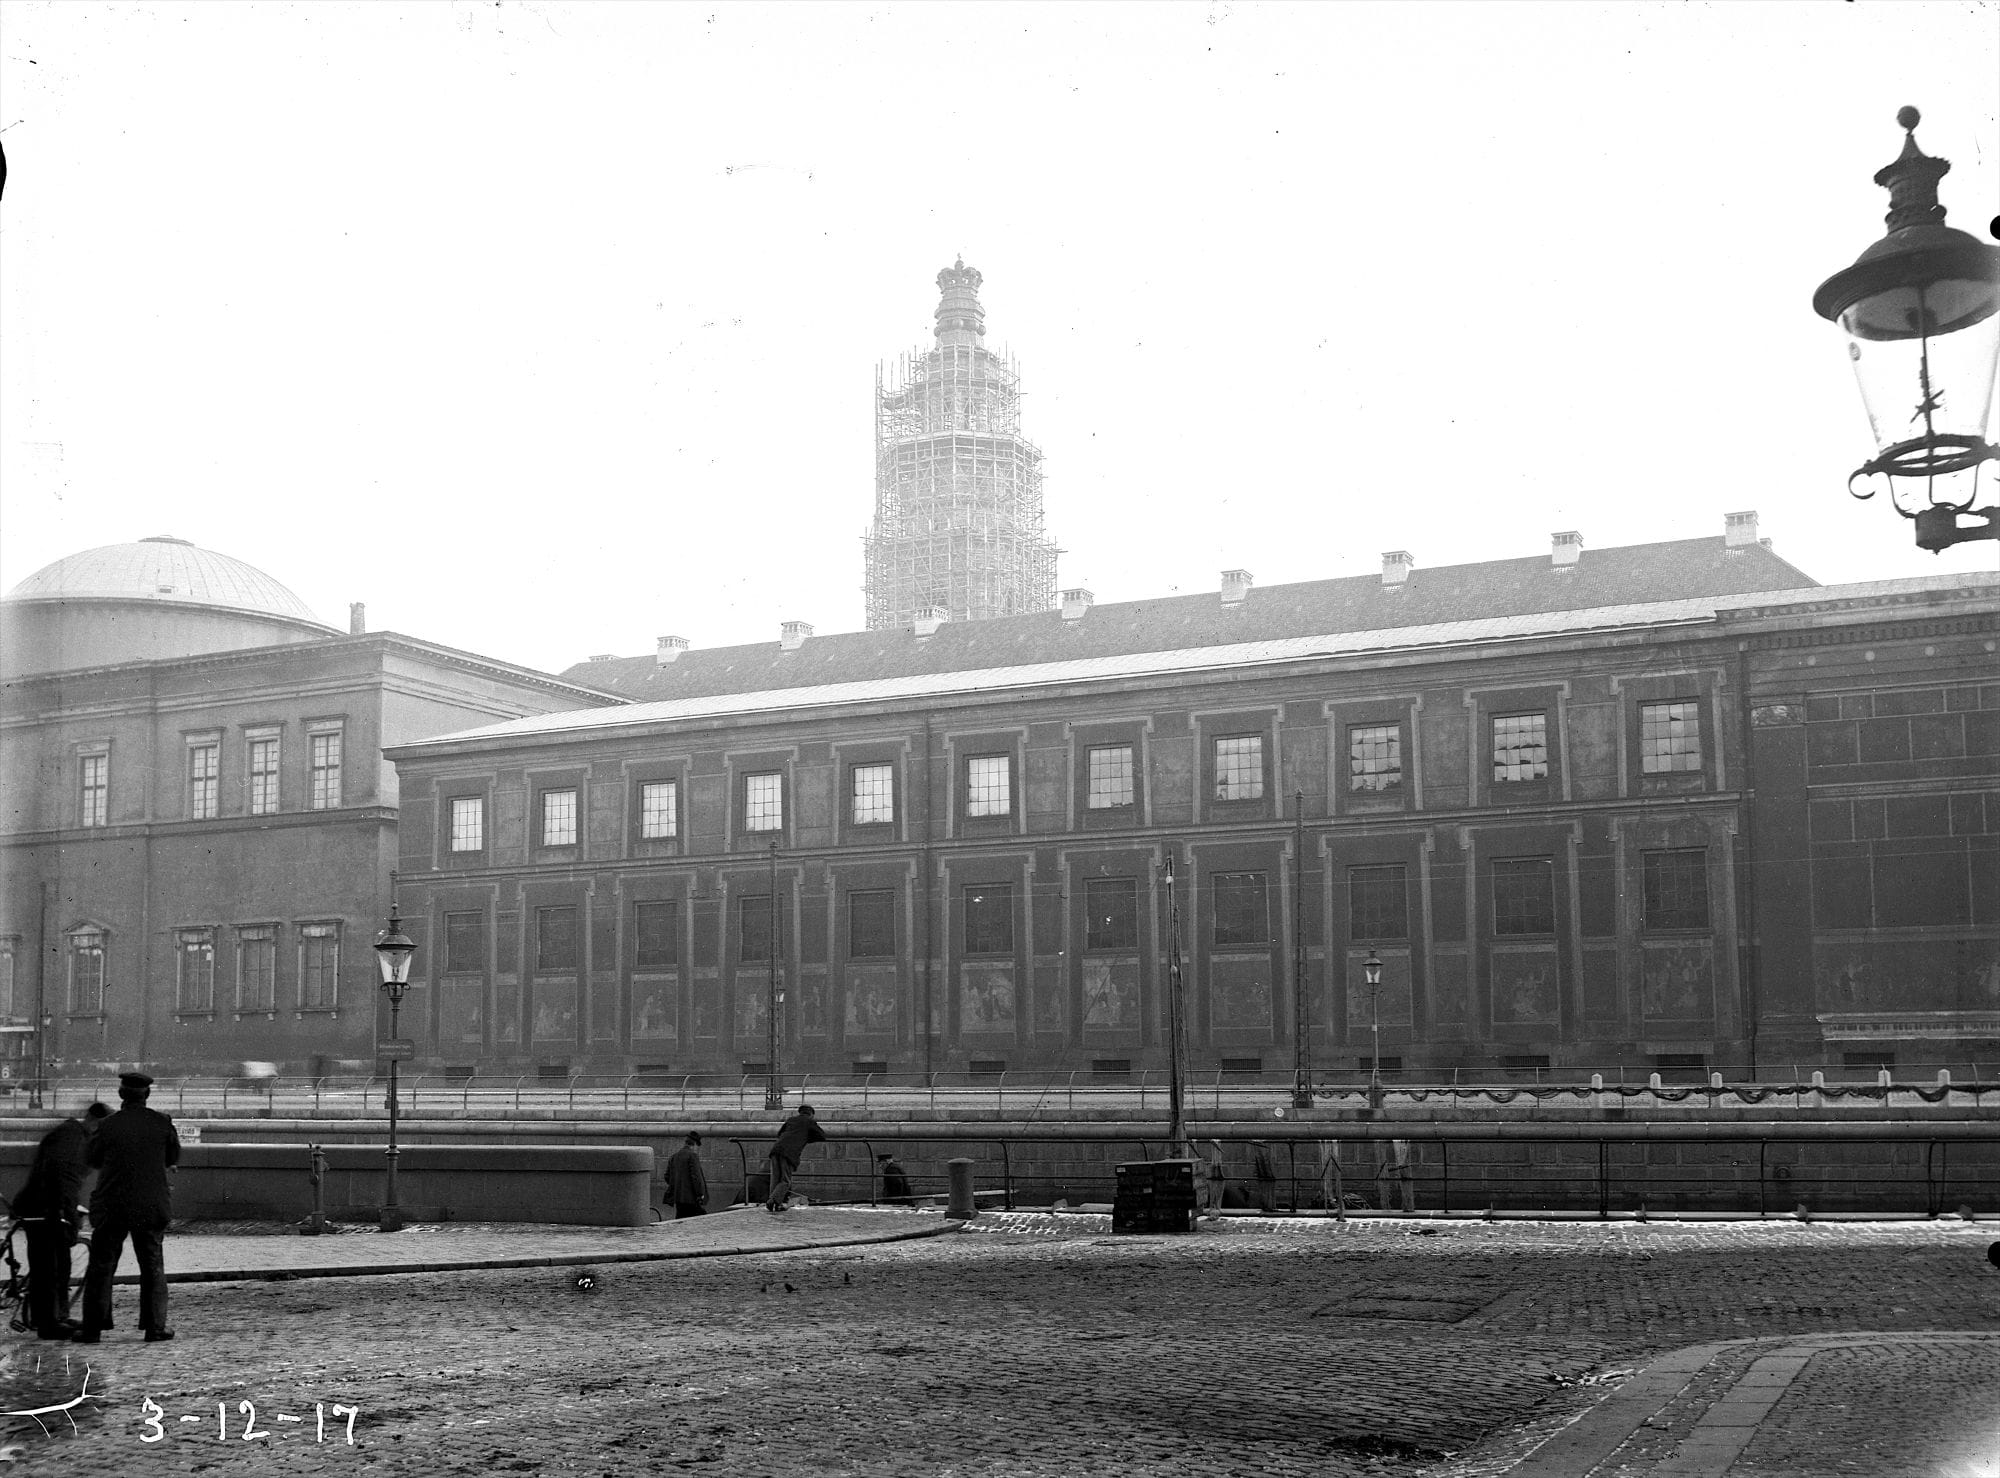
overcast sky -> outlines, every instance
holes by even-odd
[[[874,367],[930,341],[935,274],[958,254],[984,274],[989,341],[1019,356],[1027,434],[1045,450],[1047,524],[1064,549],[1058,579],[1112,601],[1211,588],[1235,565],[1264,585],[1377,570],[1382,550],[1410,549],[1420,567],[1545,552],[1552,530],[1581,529],[1586,549],[1720,533],[1725,511],[1755,507],[1777,551],[1825,583],[1995,567],[1996,544],[1924,555],[1884,500],[1850,501],[1845,475],[1874,451],[1837,330],[1811,313],[1812,289],[1881,234],[1886,195],[1869,178],[1901,148],[1896,108],[1921,107],[1920,144],[1954,163],[1942,191],[1954,225],[1983,234],[2000,203],[2000,11],[1990,4],[574,5],[552,3],[51,5],[0,5],[0,123],[9,169],[0,230],[0,589],[74,550],[168,533],[252,562],[333,623],[361,599],[372,624],[548,670],[678,633],[700,646],[773,640],[787,618],[838,632],[862,627],[862,538],[872,513]]]

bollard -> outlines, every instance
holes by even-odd
[[[976,1215],[972,1177],[973,1161],[966,1158],[957,1158],[948,1161],[949,1181],[949,1198],[946,1214],[948,1218],[962,1221],[971,1219]]]
[[[313,1210],[300,1229],[302,1233],[308,1235],[318,1235],[326,1232],[327,1222],[325,1210],[325,1175],[327,1167],[327,1158],[321,1145],[313,1144],[309,1146],[310,1158],[310,1177],[313,1190]]]

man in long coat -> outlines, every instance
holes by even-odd
[[[148,1343],[172,1339],[175,1333],[167,1324],[167,1286],[164,1274],[163,1238],[170,1218],[170,1168],[179,1162],[180,1143],[171,1118],[146,1106],[153,1079],[142,1071],[120,1075],[121,1110],[107,1118],[88,1148],[88,1162],[102,1171],[90,1202],[93,1230],[84,1288],[82,1325],[73,1339],[94,1344],[112,1323],[112,1281],[128,1235],[140,1275],[140,1326]]]
[[[27,1284],[27,1317],[41,1339],[70,1339],[75,1327],[68,1318],[71,1290],[71,1250],[79,1238],[81,1189],[88,1173],[87,1150],[93,1135],[110,1111],[103,1103],[92,1103],[83,1119],[67,1119],[41,1138],[26,1181],[10,1203],[13,1214],[24,1226],[28,1261]]]
[[[828,1138],[816,1121],[815,1111],[809,1104],[803,1106],[784,1123],[766,1162],[771,1185],[765,1208],[774,1214],[785,1209],[791,1193],[791,1178],[796,1171],[804,1149],[810,1144],[824,1141]]]
[[[685,1136],[682,1148],[669,1158],[665,1170],[666,1199],[674,1208],[677,1219],[705,1214],[708,1195],[704,1168],[698,1150],[703,1138],[698,1131],[691,1131]]]

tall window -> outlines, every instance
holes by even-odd
[[[1212,876],[1213,942],[1217,945],[1263,944],[1270,940],[1265,873],[1248,873],[1219,873]]]
[[[892,823],[894,819],[894,770],[892,764],[855,765],[851,772],[852,821],[855,825]]]
[[[1132,878],[1087,879],[1084,890],[1086,918],[1085,947],[1089,950],[1135,950],[1138,944],[1137,880]]]
[[[979,884],[966,886],[963,891],[963,945],[966,954],[1011,953],[1014,947],[1013,890],[1009,884]]]
[[[1264,785],[1261,734],[1217,739],[1214,744],[1215,776],[1215,798],[1219,801],[1235,801],[1259,799],[1264,795]]]
[[[1642,773],[1649,774],[1701,770],[1702,762],[1698,703],[1692,700],[1641,704],[1640,744]]]
[[[856,959],[892,957],[895,953],[895,920],[893,891],[886,890],[858,890],[849,893],[849,956]]]
[[[342,735],[338,730],[309,735],[310,763],[310,788],[309,807],[314,810],[338,808],[342,802]]]
[[[1553,865],[1550,858],[1497,859],[1493,866],[1493,894],[1494,930],[1497,935],[1546,935],[1555,933]]]
[[[237,1007],[238,1011],[270,1011],[275,1009],[275,994],[277,929],[270,924],[238,928],[238,974]]]
[[[339,959],[339,927],[334,922],[307,923],[300,927],[299,1008],[305,1010],[336,1008]]]
[[[1495,782],[1515,782],[1545,779],[1548,775],[1545,713],[1495,716],[1492,721],[1493,758],[1493,778]]]
[[[966,816],[971,817],[1006,816],[1011,815],[1011,758],[1008,754],[970,757],[966,765]]]
[[[1104,809],[1133,806],[1135,802],[1134,751],[1131,745],[1093,747],[1087,751],[1087,790],[1086,803],[1088,809]]]
[[[746,895],[741,898],[739,906],[739,960],[744,963],[768,963],[772,957],[773,919],[773,895]]]
[[[188,749],[188,814],[191,819],[215,819],[219,814],[219,742],[192,743]]]
[[[577,907],[565,905],[544,907],[535,910],[536,938],[536,968],[540,971],[571,971],[578,968],[579,954]]]
[[[784,826],[782,775],[777,772],[762,772],[744,775],[744,831],[754,833],[781,832]]]
[[[102,929],[88,926],[70,932],[67,938],[68,988],[68,1009],[71,1014],[102,1015],[106,970],[106,934]]]
[[[671,901],[651,900],[634,903],[634,968],[643,971],[668,969],[678,964],[678,930],[676,926],[676,904]]]
[[[19,936],[0,936],[0,1019],[12,1019],[27,1014],[19,1008],[16,996],[17,968],[16,962],[21,943]]]
[[[669,839],[677,836],[677,781],[642,782],[640,798],[640,835],[642,839]]]
[[[1351,792],[1386,792],[1401,788],[1400,725],[1351,726],[1348,731],[1350,772],[1349,787]]]
[[[100,750],[79,754],[79,798],[78,825],[82,827],[102,827],[108,823],[108,781],[109,753]]]
[[[449,850],[454,853],[475,853],[483,850],[483,796],[461,796],[450,799]]]
[[[573,789],[544,790],[541,795],[541,847],[567,847],[576,845],[578,832],[578,792]]]
[[[214,969],[215,949],[214,930],[210,928],[176,930],[175,939],[177,974],[176,1010],[185,1013],[205,1013],[214,1010]]]
[[[474,974],[484,972],[486,956],[486,930],[484,913],[476,911],[446,913],[444,917],[445,933],[445,972],[449,974]]]
[[[1707,929],[1710,923],[1707,882],[1707,858],[1704,848],[1648,851],[1643,853],[1643,920],[1645,929]]]
[[[1409,935],[1406,872],[1404,864],[1349,867],[1350,937],[1356,940],[1404,940]]]
[[[273,736],[250,737],[248,744],[249,784],[249,812],[253,815],[271,814],[279,811],[280,738]]]

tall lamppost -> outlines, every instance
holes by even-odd
[[[1980,466],[2000,458],[2000,449],[1984,439],[2000,352],[2000,248],[1943,224],[1946,211],[1936,196],[1949,161],[1924,155],[1913,140],[1920,113],[1906,106],[1896,115],[1907,136],[1901,155],[1873,177],[1891,193],[1886,234],[1818,288],[1812,303],[1818,314],[1841,325],[1880,454],[1850,475],[1849,494],[1865,500],[1876,493],[1864,480],[1886,478],[1893,507],[1915,523],[1915,543],[1934,553],[1961,542],[2000,538],[2000,504],[1991,500],[1992,476],[1986,477],[1987,502],[1981,507]]]
[[[771,1110],[782,1109],[784,1104],[783,1084],[780,1074],[780,1051],[781,1041],[779,1019],[781,999],[778,983],[778,955],[779,917],[777,897],[777,844],[774,840],[769,847],[768,902],[768,1056],[765,1107]]]
[[[1379,992],[1383,963],[1373,948],[1363,964],[1364,977],[1370,993],[1371,1013],[1371,1072],[1369,1094],[1370,1111],[1380,1111],[1383,1096],[1380,1077],[1379,1022]]]
[[[391,917],[387,931],[375,944],[383,987],[391,1007],[390,1039],[387,1045],[389,1057],[388,1117],[389,1123],[385,1200],[380,1215],[379,1230],[386,1232],[401,1231],[406,1224],[398,1200],[397,1173],[399,1150],[397,1137],[399,1108],[398,1089],[398,1064],[405,1047],[398,1030],[400,1004],[409,987],[410,970],[416,946],[403,932],[399,911],[392,895]]]

